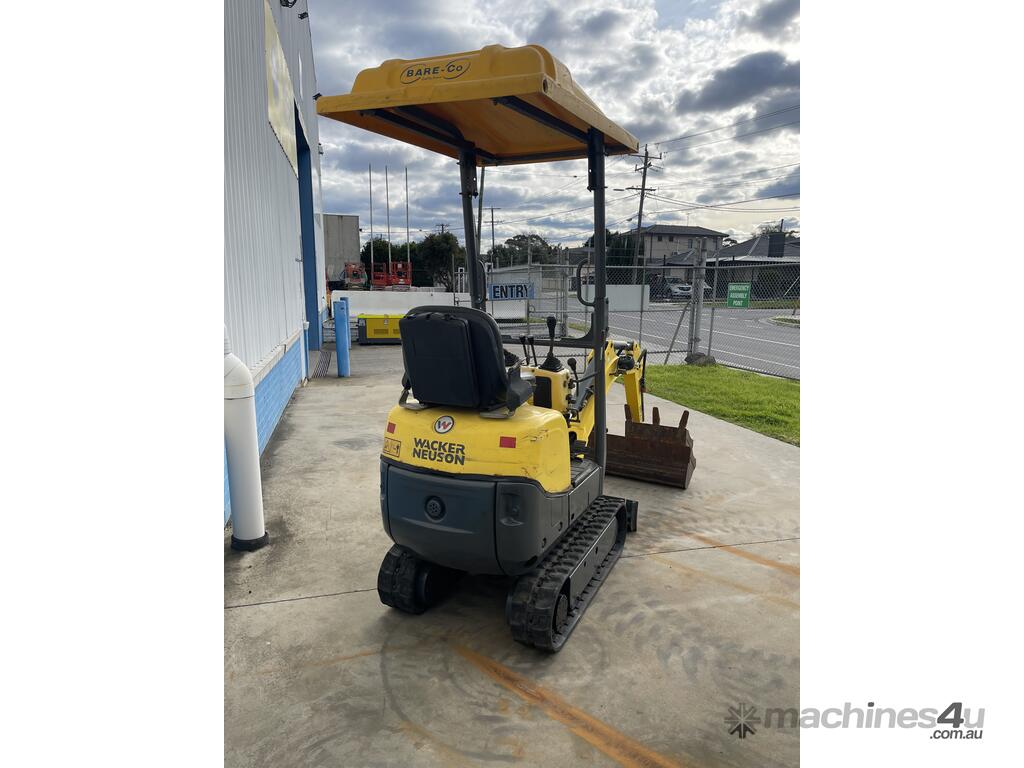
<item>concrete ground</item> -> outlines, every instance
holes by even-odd
[[[319,378],[296,392],[262,460],[266,521],[272,544],[256,553],[233,553],[225,531],[225,749],[227,766],[469,766],[473,765],[790,766],[799,763],[798,730],[752,723],[756,732],[741,739],[729,733],[729,707],[784,708],[799,707],[799,449],[702,414],[690,412],[697,467],[687,491],[608,477],[606,493],[639,499],[639,531],[628,538],[625,551],[561,654],[544,655],[512,642],[503,616],[507,584],[495,578],[468,577],[449,601],[417,618],[381,606],[375,588],[379,563],[391,543],[381,526],[378,495],[378,460],[385,414],[400,395],[401,356],[398,347],[355,347],[351,379]],[[617,386],[610,397],[610,430],[621,434],[623,391]],[[659,404],[664,424],[678,419],[682,407],[648,396],[647,404]]]

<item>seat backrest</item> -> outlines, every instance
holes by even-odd
[[[499,328],[493,318],[485,312],[467,307],[449,306],[422,306],[411,310],[399,322],[405,370],[405,386],[410,387],[416,400],[425,404],[486,410],[507,403],[509,382]]]

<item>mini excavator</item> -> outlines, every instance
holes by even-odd
[[[400,323],[404,368],[401,396],[387,417],[380,460],[380,500],[384,528],[394,543],[379,569],[377,590],[383,604],[417,615],[442,600],[464,573],[502,575],[513,579],[506,602],[506,615],[514,640],[548,652],[560,651],[619,557],[628,533],[637,529],[638,502],[602,494],[605,472],[686,487],[695,466],[685,413],[678,428],[644,422],[644,352],[636,342],[609,340],[605,242],[605,155],[635,153],[638,140],[606,117],[575,83],[566,67],[540,46],[505,48],[494,44],[477,51],[416,60],[392,60],[358,74],[350,94],[318,99],[319,114],[456,158],[459,162],[471,306],[421,306],[410,310]],[[579,338],[556,338],[556,318],[547,317],[548,351],[542,362],[524,343],[522,359],[515,353],[517,338],[506,336],[485,309],[484,269],[474,236],[473,198],[477,193],[477,167],[587,158],[589,188],[594,197],[593,300],[584,298],[577,268],[577,299],[591,310],[589,330]],[[621,378],[626,390],[626,437],[606,434],[606,395],[613,382]],[[554,348],[580,350],[563,365]]]

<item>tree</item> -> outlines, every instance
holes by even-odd
[[[442,284],[446,290],[451,291],[454,281],[452,272],[453,258],[456,271],[458,267],[466,265],[465,252],[451,232],[427,234],[424,240],[417,244],[417,255],[420,266],[430,277],[433,282]]]
[[[631,231],[621,232],[606,231],[605,239],[606,243],[606,262],[608,266],[631,266],[633,257],[634,237]],[[594,238],[592,234],[584,243],[584,247],[592,248]]]
[[[488,251],[487,260],[496,267],[506,267],[512,265],[515,255],[513,249],[504,244],[499,244]]]
[[[776,223],[763,224],[758,226],[753,233],[751,237],[766,236],[769,234],[783,232],[789,237],[798,231],[794,229],[782,229],[782,223]]]
[[[583,247],[592,248],[594,244],[594,235],[592,234],[583,242]],[[608,243],[615,233],[613,233],[609,230],[606,229],[605,235],[606,243],[606,248]]]
[[[373,238],[373,261],[378,264],[383,263],[387,263],[388,257],[388,253],[389,241],[379,236]],[[369,275],[371,260],[371,244],[369,239],[363,246],[359,255]],[[393,261],[405,261],[405,244],[400,244],[392,242],[390,244]]]
[[[506,240],[504,246],[511,255],[514,263],[523,264],[530,262],[538,264],[555,263],[555,250],[544,238],[535,233],[520,233]]]

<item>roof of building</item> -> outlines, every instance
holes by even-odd
[[[675,252],[668,256],[664,263],[665,266],[697,266],[699,259],[696,249],[691,249],[681,252]]]
[[[655,224],[642,227],[640,230],[646,234],[660,234],[687,235],[711,237],[727,237],[727,233],[721,232],[698,226],[688,226],[666,225]]]
[[[763,235],[721,249],[718,253],[718,258],[722,260],[747,261],[769,261],[768,250],[769,238]],[[800,238],[792,235],[787,235],[785,244],[784,255],[780,258],[771,258],[771,262],[800,262]]]

